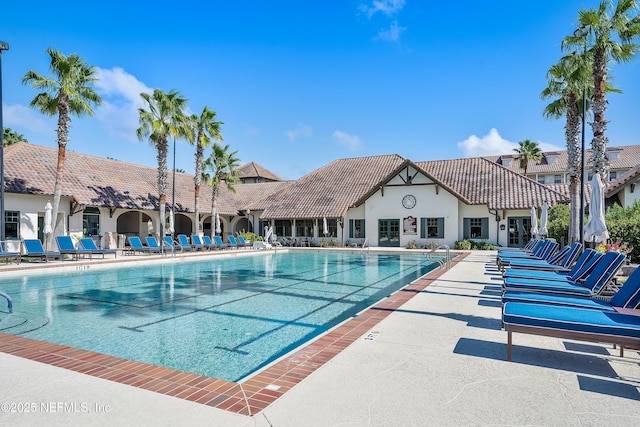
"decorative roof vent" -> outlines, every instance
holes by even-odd
[[[622,154],[623,149],[619,148],[607,148],[606,153],[606,155],[609,160],[613,160],[621,158],[620,157],[621,152]]]
[[[547,164],[557,164],[558,160],[559,156],[560,158],[560,153],[556,152],[546,152],[548,153],[544,153],[544,154]]]

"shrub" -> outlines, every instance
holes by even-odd
[[[619,241],[633,247],[629,255],[631,261],[636,262],[640,259],[640,201],[636,200],[632,206],[626,207],[615,205],[607,209],[606,214],[606,221],[611,241]]]
[[[252,232],[248,232],[242,231],[237,233],[240,235],[247,241],[263,241],[263,237],[259,236]]]
[[[436,249],[439,245],[437,242],[427,241],[425,244],[424,248],[427,249]]]
[[[563,204],[559,204],[549,208],[549,213],[547,226],[548,232],[548,237],[555,239],[558,243],[568,242],[568,238],[570,218],[570,209],[569,205]]]
[[[454,249],[461,250],[471,250],[472,246],[472,244],[470,240],[468,240],[464,239],[466,240],[456,241],[454,244]]]
[[[415,241],[413,240],[412,240],[408,242],[406,246],[406,249],[417,249],[418,247]]]

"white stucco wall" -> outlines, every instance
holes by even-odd
[[[423,246],[427,241],[442,244],[452,245],[457,240],[458,206],[457,198],[440,187],[423,175],[417,174],[410,185],[406,185],[400,177],[396,177],[386,184],[383,189],[376,192],[360,207],[350,209],[345,217],[345,239],[348,239],[348,229],[349,219],[365,219],[366,235],[371,246],[378,246],[378,223],[380,219],[396,219],[400,221],[399,247],[405,247],[411,240]],[[420,218],[440,218],[444,218],[444,239],[420,238]],[[417,230],[415,234],[404,234],[403,220],[410,216],[416,219]],[[402,204],[402,199],[407,195],[413,195],[416,199],[416,206],[408,210]]]

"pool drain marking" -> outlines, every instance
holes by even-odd
[[[363,339],[366,341],[372,341],[376,339],[379,336],[380,332],[381,331],[370,331]]]

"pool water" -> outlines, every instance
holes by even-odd
[[[234,257],[209,257],[205,260],[172,260],[132,267],[92,268],[83,271],[0,279],[0,289],[13,297],[13,312],[9,314],[4,301],[0,301],[0,332],[8,333],[231,381],[238,381],[347,319],[438,266],[421,254],[404,254],[313,251],[286,251]]]

